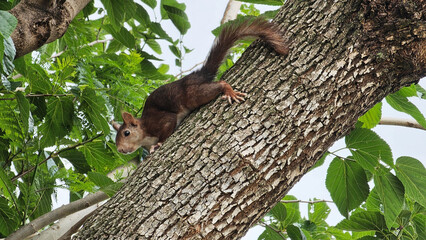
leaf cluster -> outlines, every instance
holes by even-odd
[[[163,21],[171,21],[182,36],[190,27],[185,11],[186,5],[173,0],[158,1],[153,0],[133,1],[102,0],[100,6],[95,6],[94,1],[90,2],[74,19],[63,37],[42,47],[31,54],[15,59],[15,49],[10,36],[17,24],[16,18],[7,11],[15,5],[16,1],[1,1],[0,6],[0,72],[1,76],[0,95],[0,237],[4,237],[15,231],[18,227],[52,210],[52,197],[56,196],[57,190],[62,187],[70,190],[70,200],[73,201],[83,197],[84,193],[102,190],[111,196],[122,185],[108,178],[106,174],[134,158],[142,158],[147,154],[141,150],[131,155],[123,155],[117,152],[114,142],[115,134],[108,122],[113,119],[121,121],[121,111],[125,110],[136,115],[140,113],[146,98],[152,90],[175,79],[172,75],[166,74],[170,66],[157,63],[163,61],[158,57],[162,52],[159,41],[166,42],[175,55],[177,64],[183,59],[183,52],[190,52],[182,45],[181,38],[174,40],[163,28]],[[159,11],[161,19],[156,16]]]
[[[381,118],[382,103],[378,103],[360,118],[356,127],[345,139],[346,147],[352,155],[345,157],[339,156],[334,152],[325,154],[315,167],[321,165],[326,157],[335,156],[328,168],[326,179],[326,186],[340,213],[346,218],[335,226],[329,226],[325,221],[330,209],[323,203],[309,204],[309,216],[307,220],[299,216],[290,221],[289,204],[278,203],[270,212],[268,216],[270,222],[259,239],[360,239],[364,240],[373,239],[426,239],[425,230],[426,208],[426,171],[424,165],[418,160],[412,157],[404,156],[394,160],[391,149],[388,144],[371,129],[377,125]],[[411,115],[422,127],[426,128],[425,118],[416,106],[409,101],[408,97],[417,97],[424,98],[424,89],[417,85],[413,85],[388,96],[386,100],[394,109]]]

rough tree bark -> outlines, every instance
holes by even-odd
[[[16,54],[15,58],[22,56],[34,50],[63,36],[72,20],[91,0],[22,0],[9,12],[17,18],[18,24],[11,36],[16,48]]]
[[[304,1],[288,0],[275,19],[286,32],[285,36],[292,42],[289,57],[280,57],[262,43],[256,42],[246,51],[238,62],[223,78],[238,90],[248,93],[247,101],[239,105],[230,105],[218,100],[191,114],[159,150],[143,162],[120,191],[94,214],[84,225],[74,239],[235,239],[240,237],[282,198],[289,190],[334,142],[350,132],[359,117],[387,95],[415,82],[425,75],[426,52],[425,7],[423,1],[378,0]]]

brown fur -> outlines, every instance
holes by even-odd
[[[280,34],[275,25],[263,19],[258,18],[253,21],[244,21],[238,24],[231,24],[224,26],[215,44],[214,44],[204,65],[200,70],[195,71],[181,79],[169,84],[164,85],[153,91],[147,99],[140,119],[134,117],[130,114],[125,112],[122,114],[123,122],[122,126],[116,123],[112,124],[117,131],[116,142],[118,151],[124,153],[130,153],[142,146],[148,149],[152,152],[157,148],[169,137],[184,118],[195,109],[215,99],[219,94],[223,93],[225,98],[231,103],[234,101],[238,102],[244,100],[245,94],[234,91],[230,85],[223,81],[213,82],[218,69],[223,60],[226,56],[228,51],[236,41],[249,36],[255,37],[259,37],[273,47],[275,51],[283,55],[288,55],[288,46]]]

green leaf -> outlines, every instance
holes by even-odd
[[[155,0],[140,0],[152,8],[155,8],[157,3],[157,1]]]
[[[286,212],[286,207],[280,202],[278,202],[270,211],[270,212],[274,218],[280,222],[285,220],[287,215]]]
[[[162,52],[160,44],[154,39],[147,39],[145,42],[152,50],[158,54],[161,54]]]
[[[16,210],[10,208],[6,199],[0,196],[0,234],[6,236],[13,232],[17,229],[19,223],[19,219],[16,215]]]
[[[22,92],[19,91],[15,93],[19,109],[20,114],[19,115],[23,124],[23,133],[28,132],[29,126],[30,107],[29,101],[28,101],[22,93]]]
[[[100,190],[107,194],[110,197],[114,195],[119,189],[124,184],[120,182],[115,183],[114,181],[113,181],[108,177],[103,174],[96,172],[89,172],[88,175],[89,179],[93,182],[98,186],[100,187]]]
[[[16,18],[11,14],[9,12],[0,10],[0,23],[1,21],[0,28],[0,34],[4,37],[2,38],[7,38],[11,35],[13,31],[16,27],[18,22]]]
[[[105,187],[100,188],[100,191],[102,191],[108,195],[110,197],[111,197],[122,187],[124,183],[120,182],[116,182],[116,183],[109,185]]]
[[[84,154],[75,149],[71,149],[60,153],[60,155],[59,156],[68,160],[74,167],[77,172],[82,173],[86,173],[91,170],[91,169],[85,158]]]
[[[369,192],[369,188],[366,176],[363,168],[361,168],[355,161],[346,161],[336,157],[331,163],[328,169],[326,179],[326,186],[334,202],[337,206],[341,214],[347,218],[349,212],[359,206],[367,197]]]
[[[299,227],[292,225],[290,225],[286,228],[287,232],[287,233],[291,240],[306,240],[306,238],[305,236]]]
[[[47,183],[43,181],[42,181],[35,185],[44,184],[41,186],[36,187],[38,188],[36,192],[35,193],[31,193],[32,195],[37,197],[36,201],[36,205],[30,217],[30,220],[33,220],[51,211],[52,209],[52,200],[51,196],[53,192],[53,188],[51,188],[51,187],[53,183]]]
[[[419,97],[423,99],[426,99],[426,90],[418,84],[416,84],[415,87],[416,87],[416,91],[419,93]]]
[[[4,39],[0,34],[0,74],[4,73],[3,72],[3,65],[4,49]]]
[[[14,112],[14,111],[7,107],[3,106],[0,105],[0,129],[2,129],[5,133],[3,137],[7,139],[7,138],[10,139],[13,144],[16,145],[20,146],[24,141],[25,137],[23,134],[23,132],[19,123],[18,114]]]
[[[190,27],[191,26],[188,20],[186,13],[182,10],[174,6],[168,5],[163,4],[162,7],[165,11],[170,19],[182,35],[186,34],[187,31]]]
[[[51,93],[53,86],[49,80],[49,77],[44,69],[39,65],[30,65],[28,68],[28,74],[23,74],[29,79],[31,79],[30,84],[30,88],[31,92],[38,93],[44,93],[46,94]]]
[[[32,110],[32,115],[38,117],[40,121],[41,120],[46,116],[47,112],[47,107],[45,97],[31,97],[30,99],[30,103],[33,104],[36,108]]]
[[[170,45],[169,48],[174,55],[179,58],[183,57],[182,56],[182,54],[178,47],[174,45]]]
[[[384,217],[379,213],[381,212],[373,211],[361,211],[353,214],[349,219],[345,219],[336,225],[336,229],[337,228],[350,231],[381,231],[386,228],[386,225]]]
[[[318,225],[324,222],[325,222],[325,220],[328,216],[330,212],[330,208],[328,206],[325,202],[319,202],[312,204],[308,204],[308,216],[310,221],[313,222]]]
[[[45,120],[40,129],[43,134],[41,141],[42,146],[46,147],[54,145],[56,141],[60,139],[66,135],[71,129],[73,124],[73,120],[74,110],[72,101],[70,97],[55,97],[48,100],[47,109],[47,114]]]
[[[408,157],[401,157],[396,160],[395,171],[396,175],[401,182],[404,186],[405,192],[408,197],[414,200],[420,204],[424,207],[426,207],[426,173],[425,168],[422,163],[418,160],[414,158]]]
[[[159,36],[161,38],[166,40],[170,42],[173,42],[172,38],[166,33],[160,24],[155,22],[151,22],[149,26],[152,32]]]
[[[399,95],[406,97],[413,97],[417,96],[417,92],[415,84],[414,84],[410,85],[411,86],[401,88],[398,92]]]
[[[258,240],[285,240],[285,238],[271,228],[267,226],[260,236],[259,235]]]
[[[274,6],[279,6],[283,5],[284,1],[285,0],[241,0],[241,2],[245,2],[249,3],[258,4]]]
[[[284,204],[286,208],[286,216],[285,220],[281,222],[281,223],[284,228],[289,225],[298,221],[302,217],[300,216],[299,203],[297,202],[295,203],[286,203]],[[289,195],[287,195],[283,198],[284,202],[286,200],[297,200],[297,198],[293,196]]]
[[[380,102],[378,103],[366,113],[358,119],[359,121],[363,122],[363,123],[362,127],[370,129],[376,126],[379,122],[381,118],[381,113],[382,113],[381,109],[382,107],[382,103]]]
[[[415,216],[414,215],[413,220],[414,226],[418,235],[418,239],[426,239],[426,215],[422,214],[419,214]]]
[[[119,29],[121,26],[124,20],[124,16],[126,12],[126,8],[129,7],[121,1],[111,0],[101,0],[101,1],[107,12],[107,15],[110,20],[111,23],[115,29]]]
[[[104,25],[105,30],[109,32],[113,37],[125,46],[129,48],[135,48],[136,41],[135,38],[126,28],[122,27],[118,28],[118,30],[111,25],[107,24],[108,25]]]
[[[87,173],[89,178],[92,182],[94,182],[97,186],[102,187],[106,187],[110,185],[114,184],[114,181],[113,181],[108,177],[103,174],[96,172],[89,172]]]
[[[14,194],[13,194],[15,187],[10,179],[3,168],[0,168],[0,189],[1,194],[9,200],[12,201],[12,200],[16,201],[16,198]]]
[[[16,53],[16,52],[13,41],[11,37],[10,37],[3,39],[3,46],[4,54],[2,63],[1,68],[4,73],[7,77],[9,75],[13,72],[15,65],[14,67],[13,61],[15,57]],[[0,39],[1,41],[1,37]]]
[[[137,4],[136,3],[136,8],[135,15],[133,16],[135,20],[137,20],[141,25],[145,26],[145,27],[149,25],[151,21],[150,22],[149,14],[147,12],[141,5]]]
[[[416,106],[412,103],[404,96],[401,93],[397,92],[398,93],[391,94],[386,97],[386,100],[395,110],[403,112],[408,114],[412,116],[422,127],[426,128],[426,119]]]
[[[106,113],[105,102],[101,96],[97,96],[95,91],[91,88],[87,87],[82,91],[81,99],[80,110],[84,112],[89,121],[95,126],[97,130],[103,131],[106,135],[110,133],[110,128],[106,119],[104,115]]]
[[[373,173],[374,173],[379,165],[379,160],[381,160],[390,166],[394,166],[393,162],[392,153],[389,145],[374,132],[368,129],[356,128],[350,134],[345,137],[345,141],[347,146],[350,150],[354,158],[359,165]]]
[[[85,144],[81,149],[89,165],[93,167],[97,172],[101,172],[103,173],[108,172],[109,166],[111,166],[114,162],[114,160],[111,153],[110,153],[102,142],[90,142],[92,143]]]
[[[390,230],[401,211],[404,203],[404,188],[402,184],[399,179],[389,172],[383,175],[374,175],[374,181],[377,193],[383,205],[384,211],[384,215],[386,224]]]
[[[381,201],[377,193],[376,188],[373,188],[370,192],[370,193],[366,201],[366,206],[368,211],[380,211],[381,209]]]

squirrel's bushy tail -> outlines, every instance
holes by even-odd
[[[261,18],[256,18],[254,19],[244,20],[240,22],[227,24],[223,27],[216,41],[212,47],[206,61],[201,70],[205,74],[209,76],[215,76],[219,67],[226,56],[229,49],[233,46],[235,42],[246,37],[258,37],[273,47],[276,52],[283,55],[287,55],[289,50],[287,44],[276,25]]]

